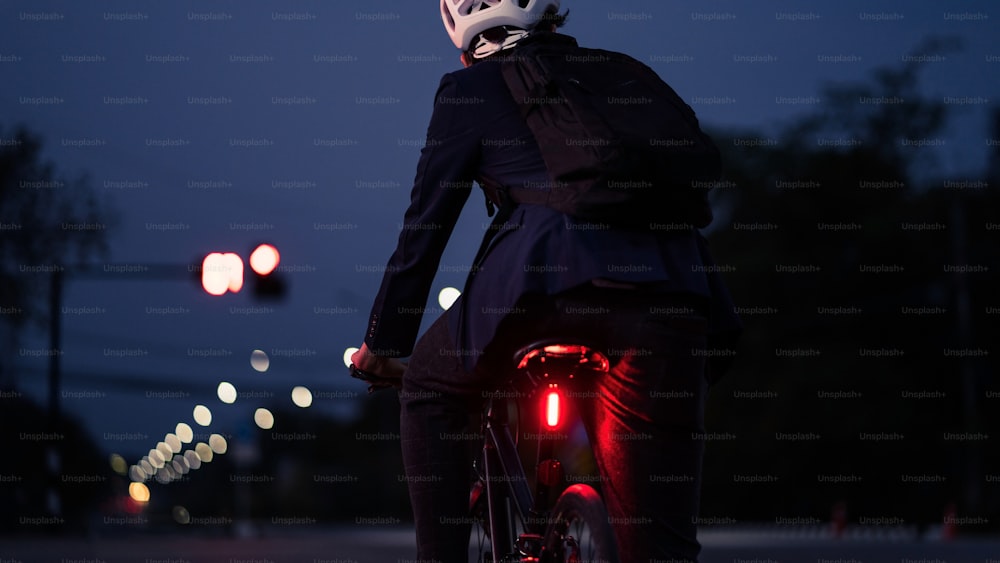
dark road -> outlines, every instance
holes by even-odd
[[[119,538],[74,539],[52,538],[0,538],[0,563],[126,563],[407,563],[415,561],[414,536],[411,529],[365,530],[337,527],[294,533],[266,530],[255,537],[209,537],[193,535],[135,535]],[[789,537],[767,532],[742,532],[712,531],[702,534],[703,548],[701,563],[1000,563],[1000,539],[957,539],[949,542],[867,537],[837,540],[821,537]]]

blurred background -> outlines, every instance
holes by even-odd
[[[412,545],[409,508],[399,451],[398,404],[392,394],[367,395],[365,387],[347,376],[343,357],[362,340],[372,299],[397,238],[438,80],[460,66],[434,2],[91,2],[0,1],[0,471],[0,559],[33,538],[92,541],[113,537],[241,538],[333,528],[359,546]],[[1000,224],[1000,49],[995,2],[970,0],[949,7],[892,1],[783,1],[755,7],[733,0],[625,3],[563,0],[571,15],[564,30],[586,46],[625,51],[653,67],[689,102],[725,154],[726,180],[713,192],[716,219],[705,233],[747,326],[730,375],[714,388],[709,404],[702,519],[707,555],[744,531],[757,538],[891,538],[905,542],[995,538],[1000,530],[997,355]],[[464,278],[489,218],[474,192],[442,262],[428,306],[428,322],[449,305]],[[230,279],[226,252],[245,264],[242,289],[211,295],[201,274],[223,272],[220,293]],[[281,255],[272,271],[250,269],[250,254],[264,244]]]

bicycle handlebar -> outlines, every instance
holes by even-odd
[[[369,394],[382,389],[391,388],[401,389],[402,379],[395,377],[384,377],[358,368],[352,363],[348,368],[351,376],[364,382],[369,383],[368,392]]]

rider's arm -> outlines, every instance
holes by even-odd
[[[371,312],[364,342],[375,355],[385,357],[401,357],[409,355],[415,342],[422,316],[442,254],[461,211],[471,192],[472,181],[478,162],[480,145],[478,131],[474,122],[464,118],[467,113],[458,81],[451,73],[443,77],[435,97],[434,108],[428,128],[426,146],[422,149],[411,194],[411,201],[405,215],[397,246],[389,261]]]

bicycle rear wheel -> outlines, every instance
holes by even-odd
[[[469,563],[487,563],[492,560],[492,551],[490,545],[486,495],[485,487],[482,481],[476,481],[473,485],[470,495],[470,515],[471,523],[469,553]]]
[[[566,489],[559,497],[551,513],[551,519],[545,535],[545,561],[557,563],[619,563],[617,545],[607,513],[600,495],[589,485],[575,484]]]
[[[497,499],[501,503],[493,508],[496,512],[493,517],[504,519],[506,525],[501,528],[510,536],[504,536],[499,543],[499,551],[494,554],[489,522],[490,517],[485,484],[481,481],[477,481],[473,485],[470,495],[470,520],[471,524],[469,550],[469,561],[476,563],[491,563],[495,560],[508,562],[515,552],[515,541],[522,533],[526,532],[515,508],[505,496]]]

